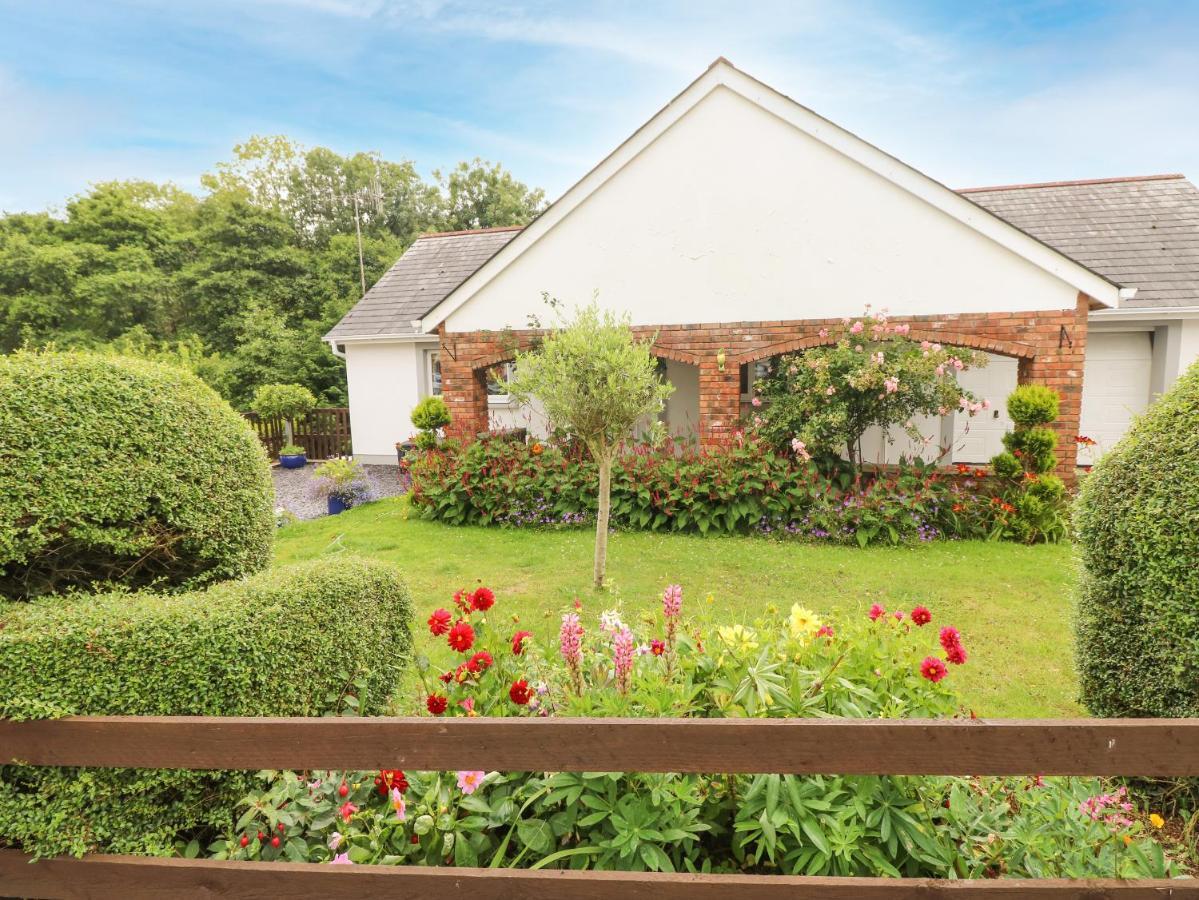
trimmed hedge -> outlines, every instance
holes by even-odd
[[[1082,487],[1074,516],[1083,560],[1082,588],[1076,626],[1082,702],[1094,715],[1105,716],[1199,717],[1199,367],[1197,363],[1133,425],[1124,438],[1101,459]]]
[[[411,654],[411,603],[404,581],[392,568],[350,557],[296,565],[187,594],[118,593],[0,604],[0,716],[23,719],[86,714],[274,716],[311,716],[334,712],[382,713]],[[167,854],[180,835],[226,827],[250,783],[250,773],[118,769],[92,770],[0,766],[0,838],[39,855],[96,851]]]
[[[0,597],[23,599],[71,590],[122,587],[190,588],[263,569],[269,562],[274,529],[272,484],[266,454],[250,427],[224,400],[189,372],[147,361],[76,353],[18,353],[0,358]]]

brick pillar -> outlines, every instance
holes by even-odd
[[[452,347],[447,346],[446,337],[443,332],[440,359],[442,378],[442,395],[449,409],[452,421],[446,430],[447,435],[467,440],[473,440],[477,434],[488,430],[488,401],[485,387],[480,373],[473,368],[469,360],[454,360]]]
[[[731,361],[732,354],[728,354],[724,371],[720,371],[715,353],[706,353],[700,358],[699,371],[699,436],[701,445],[717,445],[729,443],[735,430],[739,427],[740,409],[740,389],[739,366]]]
[[[1018,370],[1018,383],[1023,384],[1043,384],[1056,390],[1061,397],[1058,418],[1053,427],[1058,436],[1057,459],[1057,474],[1069,483],[1073,483],[1077,461],[1076,437],[1080,432],[1080,421],[1089,298],[1081,293],[1074,313],[1066,312],[1054,319],[1051,329],[1045,326],[1036,358],[1021,358]]]

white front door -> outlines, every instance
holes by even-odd
[[[1014,358],[988,354],[987,367],[966,370],[958,376],[959,384],[980,399],[990,400],[991,408],[970,417],[960,412],[953,415],[953,449],[950,460],[955,463],[986,464],[993,457],[1003,451],[1002,436],[1014,427],[1006,412],[1006,399],[1017,385],[1018,361]]]

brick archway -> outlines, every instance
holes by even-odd
[[[1061,393],[1060,417],[1054,427],[1059,436],[1058,468],[1061,475],[1071,479],[1076,459],[1075,437],[1078,433],[1089,298],[1081,293],[1075,308],[1015,313],[964,313],[939,316],[892,316],[890,322],[910,325],[909,337],[952,346],[961,346],[1018,359],[1018,383],[1044,383]],[[659,357],[699,367],[699,438],[706,445],[730,442],[740,423],[740,366],[771,356],[802,350],[830,342],[819,334],[823,328],[833,332],[841,326],[841,319],[808,319],[804,320],[647,326],[633,328],[638,337],[653,340],[652,352]],[[524,331],[441,333],[443,390],[455,421],[449,431],[466,438],[487,429],[487,395],[479,373],[486,367],[512,358],[517,349],[528,348],[544,331]]]

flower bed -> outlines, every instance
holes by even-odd
[[[994,877],[1166,876],[1179,870],[1149,833],[1163,824],[1155,814],[1144,820],[1126,793],[1092,778],[1012,778],[452,772],[373,772],[263,773],[263,787],[245,799],[241,820],[209,850],[220,858],[362,863],[901,876]],[[422,663],[421,711],[432,716],[528,716],[573,715],[731,717],[942,717],[962,714],[953,693],[954,670],[970,663],[965,637],[924,606],[890,612],[877,604],[860,620],[833,624],[796,605],[784,610],[769,605],[758,620],[702,632],[683,616],[683,590],[675,584],[663,593],[661,615],[627,624],[618,609],[605,610],[592,628],[579,602],[562,614],[558,646],[545,648],[499,615],[494,594],[484,587],[462,592],[427,618],[430,634],[446,642],[437,661]]]
[[[945,472],[923,464],[912,464],[854,477],[828,460],[817,462],[796,453],[782,453],[751,435],[726,448],[679,451],[670,445],[631,444],[618,460],[612,477],[612,522],[616,527],[660,531],[734,534],[749,533],[863,545],[999,535],[1015,509],[986,484],[987,470],[964,466]],[[529,445],[486,439],[463,445],[451,443],[423,454],[410,463],[413,503],[425,517],[453,524],[496,524],[520,527],[564,527],[594,521],[596,468],[580,449],[539,443]]]

